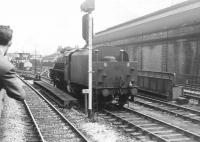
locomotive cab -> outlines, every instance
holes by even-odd
[[[64,89],[65,85],[63,84],[65,84],[64,79],[64,73],[65,75],[64,70],[64,59],[63,57],[65,56],[61,55],[58,57],[57,57],[56,61],[52,69],[48,70],[50,71],[50,77],[54,85],[56,85],[58,88],[63,89]]]

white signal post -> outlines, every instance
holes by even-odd
[[[89,73],[89,85],[88,83],[89,87],[89,95],[88,100],[89,98],[88,105],[88,117],[91,118],[92,118],[92,76],[93,72],[92,68],[93,70],[92,65],[92,39],[93,35],[91,34],[93,34],[92,27],[93,26],[92,22],[93,24],[92,20],[92,16],[93,15],[89,14],[89,32],[88,32],[89,34],[88,39],[89,37],[88,41],[89,57],[88,59],[89,65],[88,69]]]
[[[92,46],[93,30],[93,24],[92,11],[93,11],[95,7],[94,0],[85,0],[83,4],[81,6],[81,10],[87,13],[88,13],[89,18],[88,19],[88,36],[85,36],[89,39],[85,39],[88,46],[89,53],[88,62],[88,94],[89,92],[88,101],[88,116],[90,119],[93,118],[92,101],[92,76],[93,72],[92,67]]]

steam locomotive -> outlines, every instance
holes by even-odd
[[[120,47],[106,46],[100,46],[93,49],[93,64],[92,62],[93,70],[93,98],[98,105],[103,106],[114,102],[118,104],[119,106],[123,106],[127,101],[133,97],[133,95],[137,93],[137,89],[136,85],[137,79],[137,62],[130,62],[128,58],[128,54],[122,49]],[[80,98],[85,95],[81,95],[82,89],[88,89],[88,48],[83,48],[81,49],[76,49],[69,51],[64,52],[63,54],[58,57],[53,68],[50,71],[50,77],[54,83],[58,88],[65,89],[69,92],[71,92],[75,97]]]

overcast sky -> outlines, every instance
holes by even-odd
[[[73,46],[77,45],[81,48],[85,43],[82,37],[82,27],[81,23],[83,12],[81,12],[80,7],[81,3],[85,0],[0,0],[1,5],[0,12],[0,24],[6,25],[10,25],[14,31],[13,40],[13,44],[9,50],[9,52],[29,52],[34,53],[35,49],[39,54],[46,55],[55,52],[58,46]],[[96,0],[95,7],[95,11],[93,12],[94,24],[94,32],[98,32],[105,29],[110,27],[136,18],[170,6],[182,2],[186,0]]]

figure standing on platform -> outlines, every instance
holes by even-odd
[[[55,82],[55,77],[53,69],[51,69],[53,68],[49,69],[49,76],[51,80],[50,83],[53,83],[54,88],[56,83]]]
[[[25,92],[22,87],[22,83],[16,75],[15,68],[8,60],[5,56],[7,52],[9,47],[10,47],[12,42],[11,43],[13,31],[12,30],[9,26],[1,26],[0,24],[0,90],[3,89],[5,89],[8,96],[15,99],[15,100],[22,101],[25,99]]]

